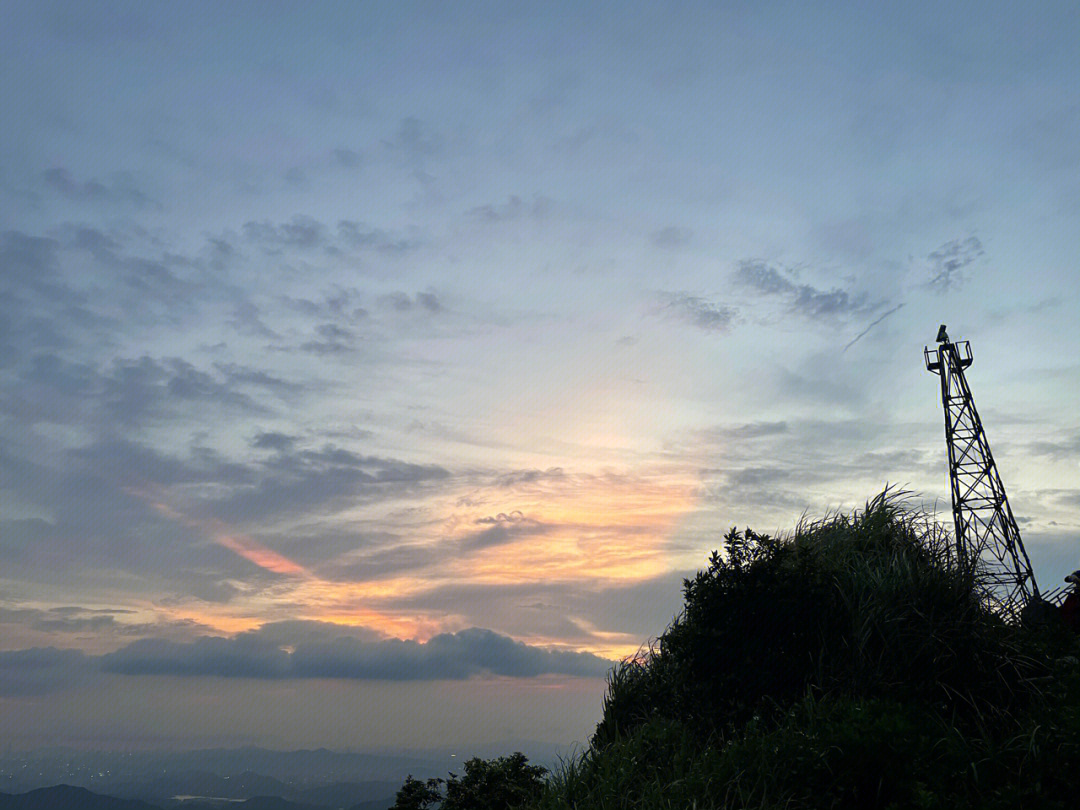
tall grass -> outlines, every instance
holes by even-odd
[[[588,749],[553,773],[541,808],[716,807],[999,807],[1028,798],[1048,807],[1080,794],[1080,691],[1075,640],[1008,624],[988,609],[977,568],[958,558],[947,532],[926,516],[908,508],[902,495],[887,490],[858,511],[800,523],[789,536],[776,537],[732,529],[705,569],[684,583],[685,608],[655,643],[611,671],[601,719]]]

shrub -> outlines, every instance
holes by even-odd
[[[591,742],[601,746],[654,717],[683,722],[705,737],[736,728],[755,717],[780,716],[808,693],[922,701],[949,715],[987,717],[1033,697],[1035,678],[1045,673],[1036,658],[1020,653],[1019,629],[1007,625],[986,608],[970,566],[960,565],[944,531],[922,516],[906,510],[902,501],[886,491],[852,515],[834,514],[819,522],[802,522],[789,538],[732,529],[724,539],[724,555],[713,551],[706,569],[684,583],[685,609],[650,649],[618,666],[611,674],[602,719]]]
[[[431,778],[423,782],[409,775],[397,793],[395,803],[390,810],[430,810],[437,807],[441,810],[514,810],[536,800],[544,786],[543,777],[548,772],[545,768],[528,764],[527,757],[518,751],[511,755],[490,760],[472,758],[465,762],[463,777],[451,773],[448,779]]]
[[[886,491],[857,512],[800,524],[790,536],[777,538],[733,529],[703,571],[684,583],[685,608],[657,642],[611,671],[601,719],[589,748],[554,771],[535,807],[541,810],[613,810],[617,808],[718,808],[771,810],[805,808],[1008,810],[1018,807],[1073,808],[1080,793],[1080,639],[1058,627],[1009,625],[989,610],[978,569],[957,557],[946,532]]]

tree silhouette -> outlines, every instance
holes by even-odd
[[[432,778],[425,781],[417,780],[410,773],[396,795],[395,803],[389,810],[426,810],[438,804],[442,799],[440,787],[444,780]]]
[[[397,793],[395,803],[390,810],[428,810],[437,806],[442,810],[514,810],[539,796],[547,769],[540,766],[529,765],[526,756],[519,751],[509,756],[488,760],[473,758],[466,761],[462,778],[452,773],[447,780],[431,778],[424,782],[409,775]],[[445,785],[445,795],[441,789]]]
[[[525,755],[520,752],[516,752],[510,756],[489,760],[474,758],[466,761],[464,774],[460,781],[454,774],[446,783],[446,797],[441,810],[509,810],[520,807],[530,800],[538,796],[543,786],[543,777],[547,771],[544,767],[529,765]]]

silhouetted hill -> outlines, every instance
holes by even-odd
[[[244,810],[322,810],[320,806],[291,802],[279,797],[269,796],[258,796],[247,800],[237,805]]]
[[[241,802],[223,800],[219,801],[195,799],[172,805],[177,810],[327,810],[324,806],[311,805],[292,802],[277,796],[256,796]]]
[[[83,788],[66,785],[59,785],[51,787],[37,789],[21,794],[0,794],[0,810],[160,810],[156,806],[140,801],[120,798],[94,793]]]
[[[728,808],[732,810],[948,808],[952,810],[1075,810],[1080,796],[1080,640],[1050,613],[1044,621],[1028,625],[1007,622],[995,611],[990,582],[943,528],[884,492],[861,511],[800,524],[790,535],[775,537],[733,529],[706,569],[684,583],[685,608],[653,646],[613,670],[600,722],[587,750],[554,772],[535,810],[587,810],[616,807]]]
[[[6,752],[0,755],[0,792],[17,794],[38,788],[66,784],[82,787],[98,793],[155,802],[172,795],[203,795],[247,798],[257,795],[281,795],[300,802],[307,799],[281,792],[277,783],[252,784],[252,789],[244,795],[218,792],[207,775],[234,780],[255,773],[298,791],[339,782],[400,782],[410,773],[427,777],[444,774],[449,758],[439,752],[408,754],[371,754],[329,751],[325,749],[284,751],[247,747],[234,749],[206,749],[191,751],[89,751],[64,748],[47,748],[29,752]],[[177,777],[182,774],[192,774],[195,784],[185,786]],[[205,782],[203,789],[192,789]]]
[[[334,808],[350,808],[359,804],[374,804],[380,807],[387,807],[393,804],[396,792],[401,783],[386,781],[365,781],[336,783],[283,794],[286,797],[294,801]]]
[[[409,773],[442,772],[442,762],[434,763],[415,756],[338,752],[322,749],[278,751],[252,747],[233,749],[211,749],[155,755],[148,755],[146,759],[166,761],[169,768],[212,772],[221,775],[241,774],[247,772],[272,775],[283,782],[317,779],[325,782],[336,781],[381,780],[403,777]]]

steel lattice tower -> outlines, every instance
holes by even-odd
[[[1032,598],[1040,596],[1033,572],[963,371],[973,362],[968,341],[951,342],[942,324],[937,335],[938,348],[924,348],[926,368],[940,377],[957,552],[961,564],[976,565],[987,588],[986,597],[994,609],[1007,618],[1015,619]]]

